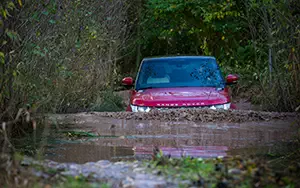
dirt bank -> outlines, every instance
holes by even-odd
[[[296,119],[294,120],[300,119],[299,114],[295,113],[288,113],[266,112],[258,111],[236,110],[223,110],[201,109],[177,109],[175,110],[162,111],[154,110],[148,113],[142,113],[120,112],[115,112],[111,113],[107,112],[90,112],[91,114],[103,117],[110,117],[120,119],[148,120],[174,121],[190,121],[211,122],[234,122],[238,123],[242,122],[261,121],[267,121],[277,119]]]

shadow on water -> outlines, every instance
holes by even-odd
[[[114,161],[127,160],[146,159],[151,158],[154,148],[158,148],[162,151],[164,155],[170,155],[174,157],[188,156],[205,158],[241,154],[248,154],[252,152],[268,152],[268,149],[277,141],[289,140],[292,136],[295,130],[287,121],[282,121],[243,123],[239,124],[235,123],[211,123],[183,122],[140,121],[87,116],[74,116],[59,116],[55,117],[58,123],[42,129],[38,132],[34,141],[33,135],[29,135],[23,139],[17,139],[13,140],[14,144],[18,151],[30,156],[36,155],[36,149],[39,148],[40,153],[44,158],[59,162],[73,162],[80,163],[93,162],[101,160],[109,160]]]

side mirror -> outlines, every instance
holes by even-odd
[[[236,84],[239,79],[239,76],[235,74],[229,74],[226,78],[226,84],[229,85]]]
[[[122,80],[122,84],[125,86],[133,86],[133,78],[131,77],[126,77]]]

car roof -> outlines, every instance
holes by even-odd
[[[144,58],[143,61],[156,60],[171,60],[182,59],[180,60],[185,59],[203,59],[201,60],[206,59],[213,59],[215,60],[216,58],[212,56],[168,56],[164,57],[156,57]]]

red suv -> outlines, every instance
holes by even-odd
[[[235,108],[231,103],[231,99],[226,86],[237,83],[238,77],[237,75],[228,75],[225,82],[215,58],[206,56],[178,56],[174,57],[147,58],[142,61],[135,83],[134,88],[131,92],[130,103],[125,111],[140,112],[148,112],[155,108],[159,110],[175,108],[200,108],[223,109]],[[123,85],[129,86],[133,86],[133,80],[131,77],[127,77],[122,80]]]

